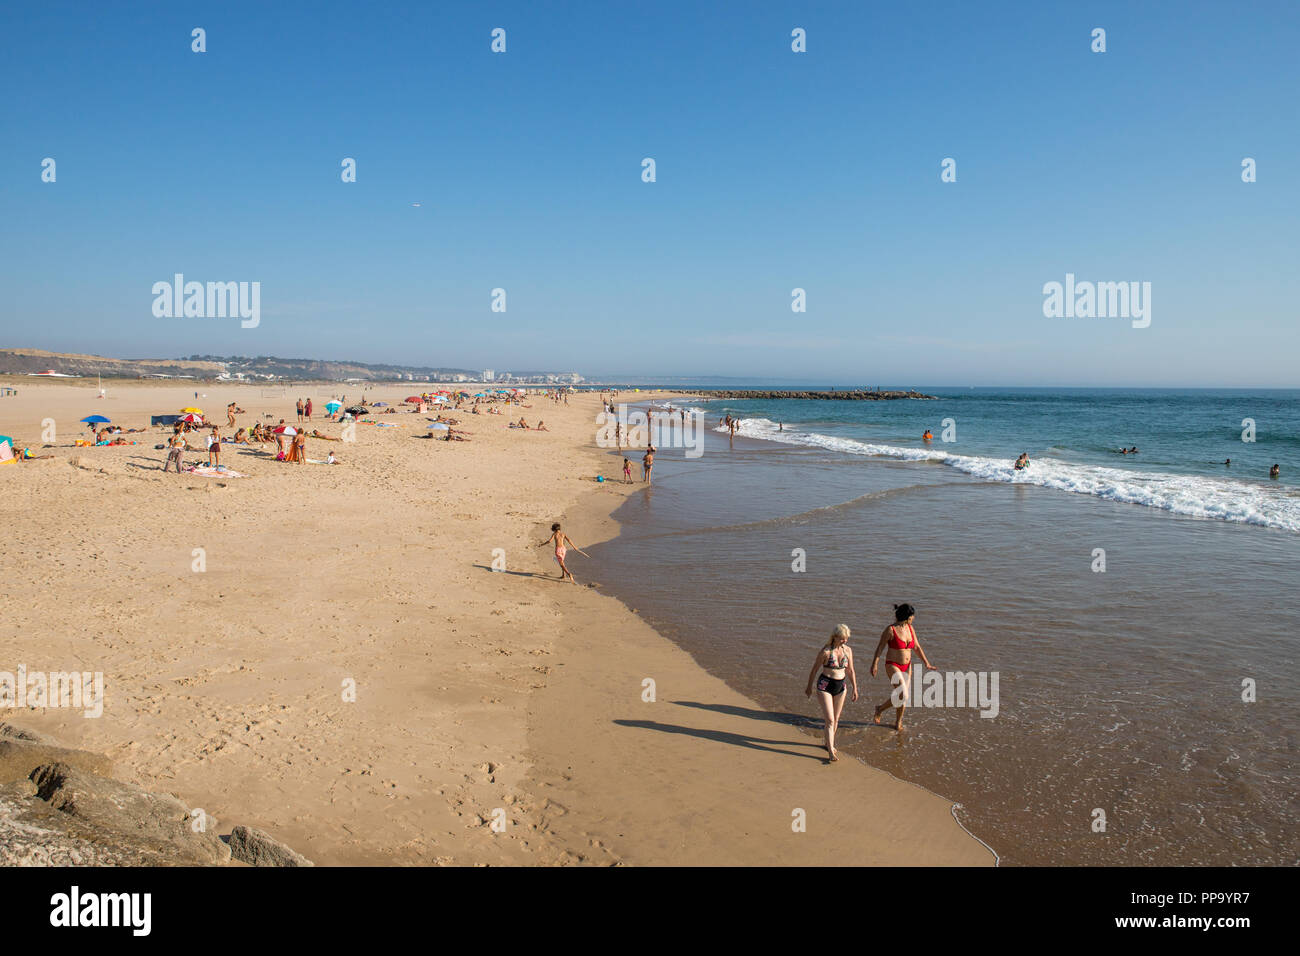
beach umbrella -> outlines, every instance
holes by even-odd
[[[376,402],[373,407],[388,407],[388,403],[384,402]]]
[[[111,420],[105,416],[99,415],[91,415],[81,420],[82,423],[109,423]]]
[[[357,405],[346,408],[345,411],[355,416],[358,415],[368,414],[369,410],[364,406],[360,405]]]
[[[182,415],[180,420],[189,423],[197,423],[201,422],[200,416],[193,414]]]
[[[403,400],[406,403],[419,404],[423,400],[418,396],[410,396]]]
[[[187,408],[183,408],[179,411],[183,414],[188,413],[203,415],[203,410],[197,408],[189,407]]]
[[[337,401],[331,401],[325,405],[326,410],[332,413],[342,407],[341,402]]]
[[[297,430],[291,426],[286,425],[284,426],[279,426],[273,429],[273,432],[277,434],[282,434],[290,436],[293,436],[297,434]]]

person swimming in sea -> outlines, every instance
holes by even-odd
[[[870,672],[872,678],[877,675],[878,663],[882,652],[886,653],[886,672],[895,690],[883,703],[874,708],[873,723],[880,724],[882,712],[893,707],[898,708],[894,729],[902,731],[904,714],[910,695],[910,666],[913,650],[919,653],[926,668],[933,668],[917,638],[913,623],[916,612],[912,604],[895,604],[895,623],[883,630],[874,654]],[[900,626],[906,628],[906,641],[899,634]]]
[[[929,441],[933,440],[933,436],[932,432],[927,428],[922,435],[922,441]]]
[[[1023,470],[1029,466],[1030,462],[1027,453],[1022,453],[1017,459],[1013,466],[1015,471]]]
[[[859,696],[851,649],[848,644],[851,629],[845,624],[839,624],[832,633],[829,642],[820,649],[810,672],[805,691],[807,697],[813,696],[814,680],[825,719],[825,744],[830,762],[839,761],[835,745],[835,734],[846,697],[846,679],[852,687],[852,700],[856,701]],[[816,676],[820,668],[821,677]]]
[[[1280,475],[1280,466],[1278,463],[1274,463],[1269,470],[1269,475],[1270,479],[1278,479]]]

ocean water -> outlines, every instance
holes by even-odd
[[[618,513],[622,534],[593,552],[601,588],[621,598],[715,673],[786,720],[819,734],[818,709],[802,692],[815,653],[840,621],[851,626],[863,699],[846,706],[839,749],[961,803],[959,818],[1010,864],[1294,864],[1300,860],[1300,776],[1294,759],[1300,722],[1297,585],[1300,581],[1300,392],[942,391],[939,402],[718,401],[702,403],[712,427],[727,410],[744,420],[736,440],[710,429],[700,458],[661,445],[653,487],[632,495]],[[940,674],[967,673],[998,679],[997,716],[970,705],[912,708],[903,734],[870,724],[871,705],[889,696],[886,681],[866,674],[877,639],[902,600],[918,606],[917,633]],[[956,442],[919,441],[927,426],[940,438],[945,417],[956,422]],[[1242,418],[1256,420],[1256,443],[1241,442]],[[1024,450],[1034,464],[1015,474],[1009,465]],[[1111,449],[1137,444],[1139,456],[1117,456]],[[1282,479],[1269,481],[1266,466],[1277,461]],[[907,812],[864,805],[860,813]]]

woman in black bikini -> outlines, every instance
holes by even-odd
[[[829,643],[819,651],[806,686],[806,695],[811,697],[815,680],[826,723],[826,747],[830,761],[838,761],[838,755],[833,743],[840,715],[845,702],[846,679],[852,684],[852,700],[858,700],[858,691],[853,663],[852,651],[848,644],[850,630],[846,624],[839,624],[833,632]],[[816,674],[820,668],[822,673],[819,679]]]
[[[889,698],[874,709],[873,722],[879,725],[883,711],[897,706],[896,730],[901,730],[905,708],[910,695],[910,666],[913,650],[919,653],[926,668],[933,668],[917,639],[913,624],[915,613],[913,606],[905,603],[894,606],[896,622],[883,630],[873,658],[870,673],[872,677],[876,676],[880,656],[888,644],[886,656],[886,673],[895,689]],[[905,628],[906,639],[900,635],[900,628]]]

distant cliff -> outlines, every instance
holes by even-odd
[[[36,349],[0,349],[0,374],[25,374],[51,370],[62,374],[87,377],[130,378],[162,376],[214,379],[224,374],[247,380],[296,380],[341,381],[353,378],[366,381],[394,381],[412,375],[415,381],[453,380],[458,374],[478,377],[478,373],[462,369],[450,369],[282,358],[262,356],[252,358],[197,355],[186,358],[154,359],[119,359],[100,356],[60,353]]]

